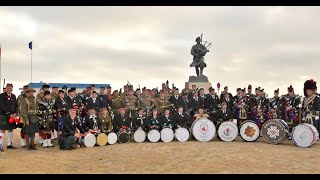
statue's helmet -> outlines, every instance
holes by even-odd
[[[200,37],[197,37],[195,41],[196,42],[197,42],[201,40]]]

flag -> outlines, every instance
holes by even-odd
[[[32,42],[33,41],[29,42],[29,49],[33,50],[32,49]]]

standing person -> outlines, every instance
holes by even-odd
[[[281,97],[279,97],[279,88],[276,90],[274,90],[274,97],[270,99],[270,104],[271,118],[274,119],[284,119],[284,99]]]
[[[220,99],[223,99],[225,93],[227,93],[229,98],[231,98],[231,101],[234,101],[232,100],[233,96],[232,94],[228,92],[228,86],[225,86],[224,89],[225,90],[221,92]]]
[[[58,93],[58,99],[56,99],[54,106],[55,111],[56,109],[57,117],[55,121],[55,129],[58,133],[62,133],[61,132],[63,128],[63,121],[67,118],[68,114],[68,106],[65,100],[65,94],[63,90],[59,90]]]
[[[208,114],[212,117],[213,121],[216,117],[216,113],[218,109],[218,106],[220,103],[219,97],[217,96],[214,88],[210,87],[209,90],[209,94],[207,95],[206,102],[206,106],[208,110]]]
[[[159,114],[163,114],[165,109],[170,107],[170,103],[168,99],[165,98],[165,95],[163,91],[161,89],[160,91],[160,96],[157,98],[156,103],[156,107],[159,111]]]
[[[173,113],[177,112],[178,107],[180,106],[184,106],[184,102],[182,98],[179,94],[179,90],[177,87],[174,91],[174,95],[170,97],[169,101],[171,104],[171,108],[172,108],[171,112]]]
[[[197,92],[194,92],[193,96],[189,101],[190,115],[193,116],[194,116],[194,114],[198,113],[199,108],[203,108],[204,109],[201,105],[200,107],[200,102],[199,97]]]
[[[189,86],[189,82],[185,82],[185,88],[181,90],[183,91],[181,91],[182,97],[184,95],[188,95],[188,94],[190,91]]]
[[[253,97],[252,91],[252,87],[249,83],[248,87],[248,91],[247,96],[251,97],[252,95]]]
[[[58,93],[59,87],[57,86],[53,86],[52,89],[51,96],[53,101],[55,101],[58,97]]]
[[[192,85],[191,88],[191,89],[188,93],[188,99],[191,99],[193,96],[194,92],[198,91],[197,90],[196,85]]]
[[[206,100],[206,95],[204,93],[204,88],[200,88],[199,91],[199,106],[206,110],[208,108],[204,105],[207,105],[205,104]]]
[[[0,151],[3,152],[3,139],[5,131],[8,131],[8,144],[7,149],[15,149],[17,148],[13,146],[12,141],[13,135],[13,131],[16,127],[16,123],[12,121],[13,117],[15,120],[18,110],[18,102],[15,95],[12,93],[13,89],[13,85],[9,82],[6,86],[6,89],[4,93],[0,94]]]
[[[43,147],[45,148],[49,147],[53,147],[53,145],[51,142],[51,131],[54,130],[54,113],[55,115],[54,103],[52,99],[51,95],[49,91],[45,91],[44,94],[44,100],[43,100],[38,103],[38,107],[39,111],[38,110],[39,127],[40,125],[39,130],[40,128],[39,136],[41,136],[43,140]]]
[[[92,108],[94,108],[96,112],[99,112],[100,106],[100,102],[98,98],[97,99],[97,95],[96,91],[93,91],[90,98],[87,100],[86,105],[87,109]]]
[[[221,104],[222,102],[226,102],[227,104],[227,108],[232,111],[233,111],[233,101],[230,95],[228,94],[230,93],[224,92],[223,94],[223,98],[220,99]]]
[[[128,91],[128,96],[125,97],[125,102],[127,107],[126,112],[129,116],[131,118],[136,114],[136,110],[140,107],[140,105],[139,101],[137,97],[133,95],[133,90],[131,87]]]
[[[21,103],[23,99],[27,97],[26,91],[27,91],[29,87],[27,86],[29,85],[25,85],[24,87],[23,85],[23,90],[22,94],[18,96],[18,110],[20,121],[20,122],[17,126],[21,128],[20,135],[20,143],[22,148],[26,147],[26,142],[24,134],[24,121],[22,117],[20,116],[21,108]]]
[[[37,91],[31,88],[26,91],[27,93],[27,97],[22,101],[21,106],[21,115],[25,121],[25,136],[27,136],[26,145],[27,143],[26,149],[29,150],[37,150],[34,143],[35,135],[35,133],[38,133],[39,131],[37,116],[38,108],[37,102],[33,94]]]
[[[125,106],[124,100],[123,99],[119,94],[118,90],[116,90],[113,92],[113,96],[111,102],[112,100],[111,104],[111,108],[114,114],[117,114],[119,109],[121,109],[119,108]]]
[[[43,84],[41,90],[40,88],[40,92],[37,94],[36,99],[38,101],[42,100],[44,97],[44,93],[45,91],[49,91],[50,86],[47,84]]]
[[[110,104],[109,100],[108,95],[106,95],[105,91],[105,87],[100,87],[100,92],[98,96],[99,102],[99,108],[101,109],[102,107],[106,107],[108,108]]]

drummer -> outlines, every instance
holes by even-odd
[[[138,128],[140,128],[141,126],[142,130],[146,131],[147,125],[147,118],[144,114],[144,110],[141,108],[138,109],[138,113],[137,115],[133,117],[132,122],[132,128],[134,133]]]
[[[102,107],[100,110],[99,116],[98,118],[100,122],[100,132],[106,133],[107,132],[111,132],[113,127],[112,126],[112,120],[111,115],[110,117],[108,111],[106,107]]]
[[[125,110],[125,106],[121,106],[119,109],[119,114],[117,114],[114,116],[113,127],[114,132],[117,133],[120,131],[122,132],[126,132],[130,133],[131,131],[131,121],[129,115],[125,113],[126,109]]]
[[[168,108],[166,108],[164,112],[164,116],[163,114],[160,118],[160,123],[161,129],[165,128],[169,128],[173,129],[175,124],[177,123],[174,120],[173,116],[170,115],[170,109]]]
[[[221,104],[221,108],[219,111],[218,109],[217,116],[218,121],[229,121],[233,119],[232,111],[228,109],[227,108],[227,104],[228,103],[224,102]]]
[[[82,128],[83,126],[83,128],[86,132],[94,134],[99,133],[101,132],[100,128],[101,128],[100,120],[99,119],[96,115],[95,107],[94,106],[90,106],[92,107],[89,107],[89,113],[83,120]]]
[[[204,112],[204,108],[203,107],[199,107],[199,109],[197,113],[193,116],[193,119],[196,120],[202,118],[204,118],[209,119],[209,115]]]
[[[174,115],[175,125],[176,128],[181,128],[179,127],[187,128],[187,129],[191,128],[192,120],[191,118],[187,113],[183,112],[183,108],[184,108],[183,106],[179,106],[178,108],[178,112]]]
[[[160,130],[160,121],[158,115],[158,109],[154,108],[152,111],[152,115],[148,118],[148,126],[147,126],[149,131],[153,129]]]

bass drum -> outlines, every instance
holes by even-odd
[[[107,144],[108,140],[108,138],[106,134],[102,133],[101,133],[97,135],[96,136],[96,145],[103,146],[105,146]]]
[[[195,120],[192,124],[191,128],[192,132],[192,134],[196,140],[203,142],[211,141],[213,139],[216,132],[216,128],[212,121],[211,121],[206,118],[202,118]]]
[[[118,141],[120,144],[123,143],[128,143],[130,140],[130,135],[126,132],[122,132],[120,131],[117,133]]]
[[[116,144],[118,136],[117,138],[117,134],[113,133],[115,132],[109,132],[111,133],[107,133],[108,141],[107,140],[108,144],[112,145],[115,144]]]
[[[219,123],[217,126],[217,135],[222,141],[229,142],[233,141],[237,138],[238,134],[238,128],[236,124],[230,121],[224,121],[226,122]]]
[[[244,121],[240,126],[240,135],[243,140],[247,142],[253,142],[257,140],[259,138],[260,134],[260,130],[259,128],[254,121],[250,120],[246,120],[248,121]]]
[[[91,134],[88,134],[84,137],[83,142],[84,146],[87,147],[93,147],[96,143],[96,139],[95,135]]]
[[[319,139],[319,133],[317,129],[311,124],[305,123],[301,123],[304,124],[310,127],[314,132],[316,136],[316,139],[314,143],[315,145]]]
[[[149,131],[147,136],[149,141],[154,143],[159,141],[161,136],[159,131],[155,129],[153,129]]]
[[[181,127],[175,130],[175,137],[178,141],[183,142],[187,141],[188,139],[189,141],[190,135],[189,131],[185,128],[181,128]]]
[[[139,128],[134,132],[133,137],[134,141],[138,143],[141,143],[145,141],[146,137],[146,132],[140,128]]]
[[[171,142],[174,138],[174,133],[172,129],[170,128],[163,128],[160,133],[161,135],[161,140],[164,142]]]
[[[287,137],[288,127],[287,123],[284,122],[279,119],[270,119],[263,124],[261,130],[262,135],[265,140],[266,141],[271,144],[278,144],[280,143]]]
[[[293,143],[299,147],[301,147],[306,148],[311,146],[312,145],[317,143],[317,139],[318,133],[314,127],[313,125],[305,123],[301,124],[300,124],[293,128],[292,133],[292,139]]]

